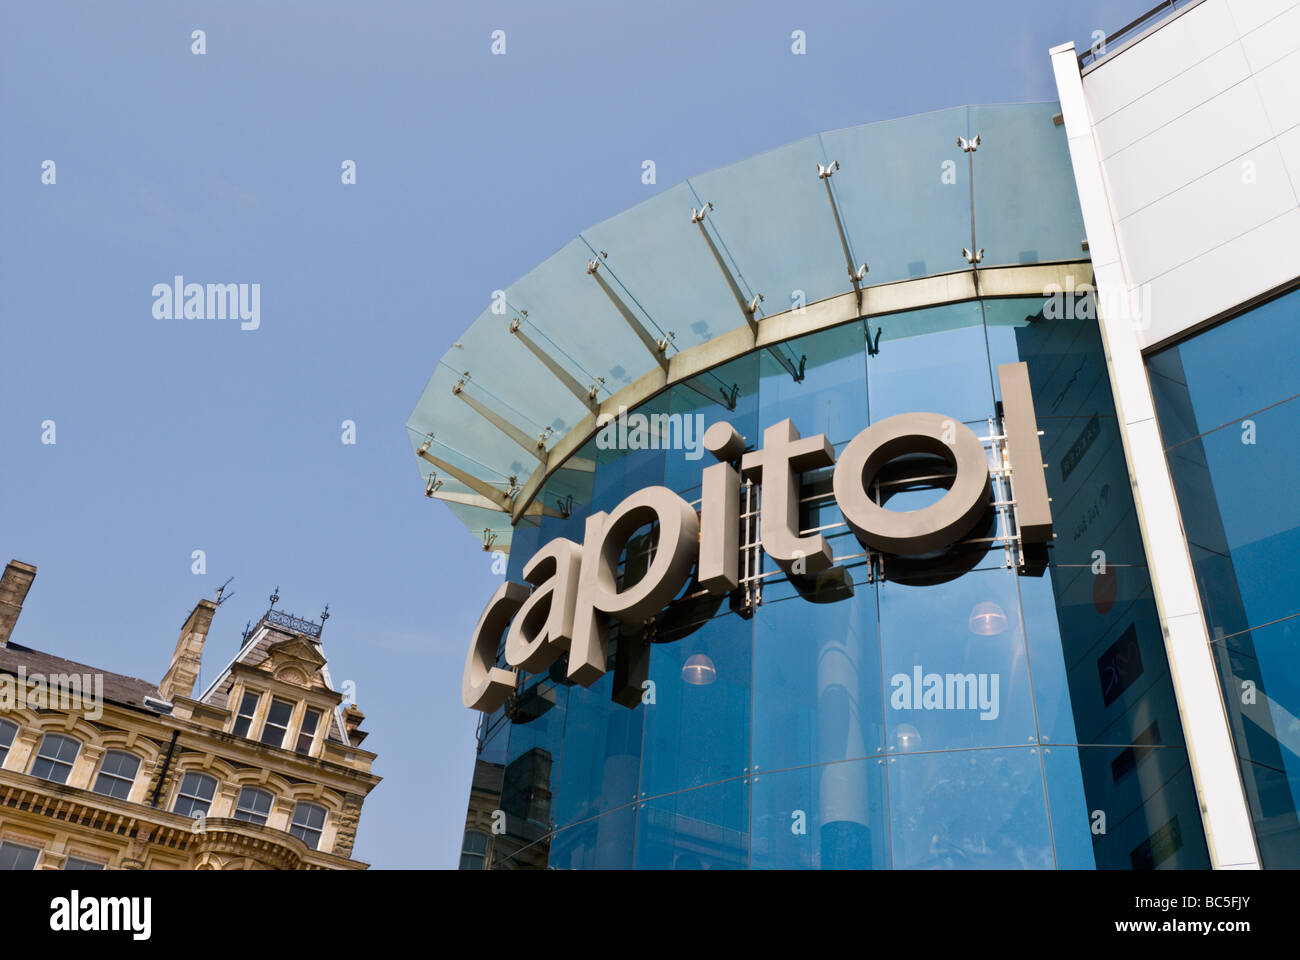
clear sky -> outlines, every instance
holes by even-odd
[[[353,681],[383,778],[364,808],[355,855],[380,867],[455,867],[474,757],[475,714],[460,706],[460,679],[470,632],[497,582],[489,556],[444,506],[426,499],[403,425],[440,355],[502,289],[584,229],[688,177],[820,131],[962,104],[1055,99],[1047,48],[1118,28],[1150,7],[1153,0],[756,3],[662,0],[634,5],[588,2],[42,2],[14,0],[0,8],[0,564],[13,557],[39,566],[14,641],[109,670],[160,681],[188,610],[232,575],[234,596],[217,613],[204,656],[203,682],[214,678],[278,584],[282,608],[314,619],[330,603],[324,646],[336,685]],[[152,287],[179,274],[196,283],[260,283],[260,329],[242,331],[238,320],[154,319]],[[491,55],[492,31],[506,31],[506,55]],[[805,31],[807,54],[791,54],[791,31]],[[644,159],[656,161],[657,184],[640,182]],[[206,551],[206,574],[192,573],[192,551]],[[205,30],[206,54],[192,54],[193,30]],[[356,162],[356,184],[340,183],[345,160]],[[343,420],[356,422],[356,444],[342,443]],[[45,160],[55,161],[55,184],[41,183]],[[42,443],[45,421],[55,421],[55,444]]]

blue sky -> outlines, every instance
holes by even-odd
[[[232,575],[234,596],[219,610],[205,651],[203,680],[214,678],[278,584],[283,608],[311,618],[331,604],[325,643],[336,685],[352,680],[384,781],[366,802],[355,855],[380,867],[455,867],[473,762],[475,715],[460,706],[459,683],[470,631],[499,579],[473,536],[443,507],[426,499],[403,425],[438,358],[501,289],[584,229],[688,177],[820,131],[962,104],[1055,99],[1047,48],[1124,25],[1151,1],[708,3],[352,3],[9,3],[0,8],[0,363],[0,563],[14,556],[40,568],[14,640],[113,671],[160,680],[188,610]],[[197,282],[261,283],[261,329],[241,332],[238,320],[155,320],[151,289],[178,274]],[[642,160],[656,161],[657,185],[641,183]],[[790,53],[794,29],[806,31],[807,55]],[[206,551],[207,575],[192,574],[192,550]],[[192,30],[206,31],[206,54],[191,54]],[[506,56],[489,51],[495,29],[506,31]],[[356,185],[340,183],[342,161],[356,162]],[[356,421],[356,444],[342,444],[342,420]],[[44,160],[56,162],[56,184],[41,184]],[[56,444],[41,444],[44,420],[56,422]]]

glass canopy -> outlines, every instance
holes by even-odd
[[[406,424],[429,493],[445,501],[472,532],[495,549],[507,549],[513,533],[509,508],[558,442],[608,399],[659,366],[658,343],[667,357],[746,325],[746,305],[761,328],[764,319],[854,290],[851,268],[868,264],[862,287],[972,269],[963,250],[984,250],[978,268],[1079,260],[1084,232],[1057,102],[960,107],[818,134],[680,183],[583,232],[506,289],[442,356]],[[957,141],[979,135],[979,146],[968,154]]]

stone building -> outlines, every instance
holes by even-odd
[[[212,681],[196,691],[201,656],[218,603],[201,599],[186,619],[168,667],[158,683],[104,671],[11,642],[11,635],[36,572],[36,567],[13,560],[0,578],[0,869],[365,869],[352,855],[362,803],[381,778],[371,772],[375,754],[361,748],[363,714],[333,687],[322,647],[323,623],[300,619],[271,606]]]

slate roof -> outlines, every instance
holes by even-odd
[[[0,646],[0,672],[17,676],[19,666],[25,666],[27,674],[99,674],[103,676],[103,698],[107,701],[156,714],[161,712],[144,704],[145,696],[160,699],[158,685],[149,681],[114,673],[35,650],[16,643],[11,642],[6,646]]]

